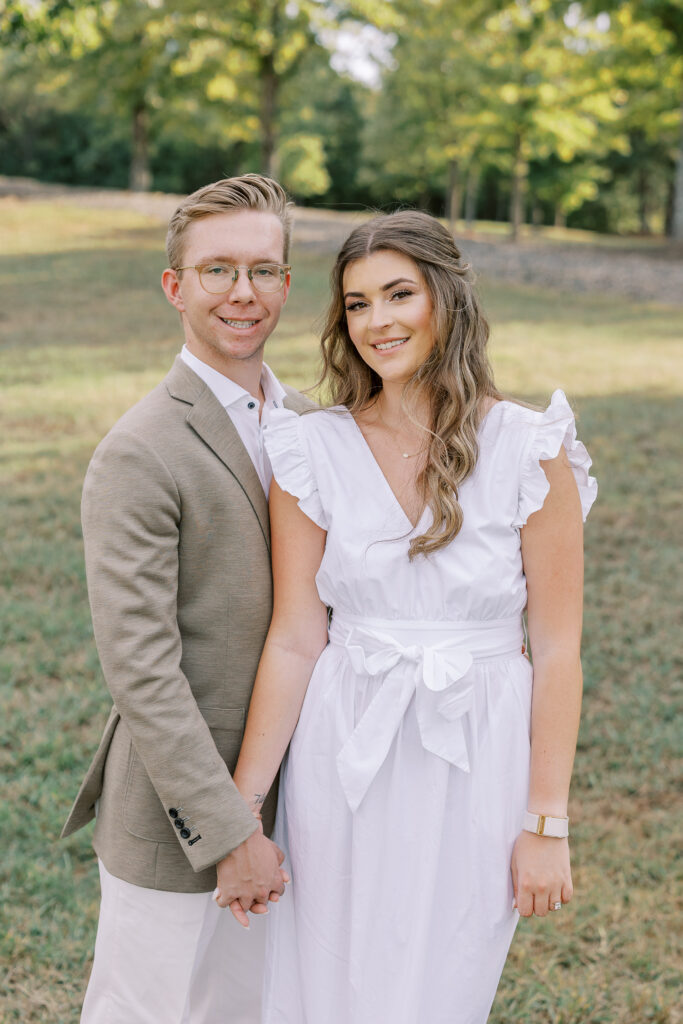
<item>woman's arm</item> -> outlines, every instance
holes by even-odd
[[[270,507],[274,595],[273,616],[258,669],[243,742],[233,778],[243,797],[257,815],[271,786],[295,728],[313,667],[327,643],[327,609],[318,596],[315,579],[324,552],[326,533],[299,509],[296,498],[285,492],[273,481],[270,494]]]
[[[542,508],[531,516],[521,532],[522,556],[528,591],[528,626],[534,673],[531,722],[531,757],[528,811],[558,817],[566,817],[569,788],[578,732],[582,686],[580,655],[583,575],[583,532],[579,495],[564,449],[555,459],[541,462],[551,487]],[[516,903],[522,916],[545,915],[552,904],[571,900],[572,890],[568,840],[542,837],[523,830],[516,842],[511,863]]]

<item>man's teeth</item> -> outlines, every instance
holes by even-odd
[[[239,329],[246,329],[251,327],[255,325],[259,320],[234,320],[221,317],[222,322],[232,327]]]
[[[374,347],[379,350],[383,351],[391,349],[400,345],[407,341],[407,337],[402,339],[399,339],[390,341],[385,343],[377,344]]]

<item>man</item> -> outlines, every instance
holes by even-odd
[[[247,925],[247,909],[262,913],[284,890],[281,852],[267,837],[232,781],[254,677],[272,611],[267,495],[271,474],[261,435],[271,410],[283,403],[299,412],[311,403],[279,383],[262,359],[265,342],[276,326],[290,287],[290,207],[278,183],[254,174],[209,184],[184,200],[171,219],[167,239],[169,266],[161,278],[166,298],[179,312],[186,343],[166,379],[120,419],[95,452],[84,485],[82,515],[88,585],[96,641],[105,677],[115,703],[98,750],[62,833],[68,835],[96,816],[94,847],[99,857],[102,897],[94,965],[83,1008],[82,1024],[233,1024],[258,1021],[264,922],[257,917],[249,935],[235,920]],[[262,807],[263,827],[267,833],[274,817],[274,792]],[[220,910],[230,904],[236,917]]]

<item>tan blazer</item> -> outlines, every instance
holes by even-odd
[[[86,568],[95,637],[104,675],[114,701],[104,734],[61,835],[67,836],[92,820],[99,799],[93,847],[113,875],[144,887],[183,892],[204,892],[216,887],[215,864],[254,830],[256,821],[230,778],[239,753],[252,686],[271,615],[272,597],[267,503],[257,473],[234,425],[212,392],[179,357],[165,380],[120,419],[96,450],[85,478],[82,507]],[[289,388],[285,404],[299,413],[313,404]],[[262,813],[267,832],[274,818],[275,792],[271,792]]]

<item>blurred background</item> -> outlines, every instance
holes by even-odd
[[[178,320],[159,288],[166,224],[181,195],[220,177],[258,170],[279,176],[296,200],[292,291],[265,355],[275,372],[294,387],[309,388],[317,377],[319,324],[328,299],[327,274],[342,239],[371,211],[412,205],[444,217],[473,267],[492,330],[490,350],[499,388],[544,406],[557,386],[568,392],[601,489],[586,526],[585,696],[570,808],[575,899],[560,915],[520,923],[489,1024],[681,1024],[680,971],[681,695],[683,581],[680,536],[683,381],[683,0],[202,0],[0,0],[0,823],[0,1024],[76,1024],[93,948],[100,892],[89,827],[63,843],[57,839],[111,705],[94,647],[87,597],[79,513],[81,483],[94,447],[122,413],[163,378],[182,344]]]
[[[0,174],[54,182],[182,193],[223,176],[255,170],[278,176],[300,203],[337,207],[410,203],[454,219],[508,221],[517,233],[521,224],[570,226],[604,232],[683,236],[683,7],[680,0],[469,0],[217,0],[4,0],[0,41]]]

